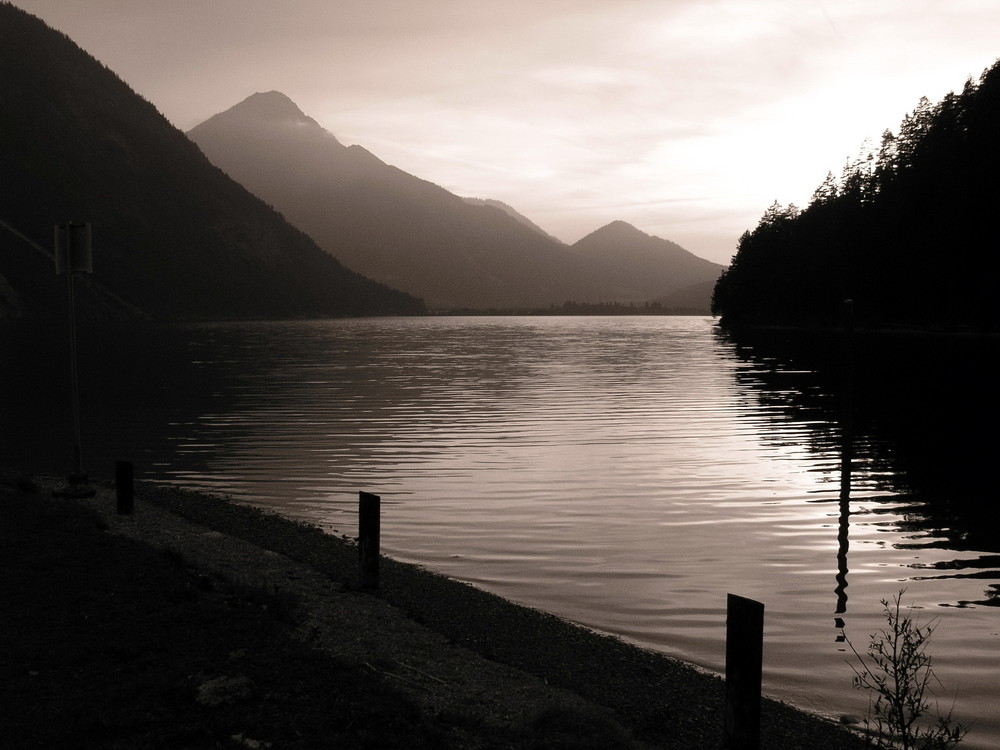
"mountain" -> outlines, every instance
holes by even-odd
[[[549,234],[538,225],[509,205],[498,200],[469,197],[463,197],[464,201],[472,205],[487,206],[491,206],[500,210],[506,213],[520,222],[558,244],[564,244],[557,238]]]
[[[4,2],[0,6],[0,296],[0,316],[41,316],[55,314],[65,296],[65,279],[56,279],[51,254],[54,224],[87,220],[93,224],[94,274],[80,277],[78,302],[84,314],[189,318],[249,318],[416,313],[424,309],[419,300],[348,270],[283,217],[211,164],[194,144],[114,74],[63,35],[26,13]],[[257,116],[284,117],[282,112],[261,113]]]
[[[600,269],[607,283],[619,292],[618,299],[659,300],[688,289],[682,307],[696,307],[706,309],[710,306],[711,290],[724,267],[696,256],[675,243],[645,233],[623,221],[615,221],[586,236],[571,246],[571,251]]]
[[[654,277],[664,285],[650,282],[647,265],[627,267],[631,257],[603,258],[587,244],[573,249],[551,237],[509,207],[496,201],[463,199],[438,186],[389,165],[358,145],[346,146],[308,117],[287,96],[275,91],[256,94],[193,128],[188,135],[214,163],[270,204],[342,262],[368,276],[423,298],[431,308],[538,308],[573,300],[588,302],[642,302],[711,276],[705,260],[705,275],[695,280],[688,254],[671,252],[667,254],[685,266],[679,279],[669,279],[658,267]]]
[[[599,285],[582,270],[572,268],[565,248],[495,207],[470,204],[446,190],[385,163],[359,145],[344,146],[280,92],[258,93],[193,128],[188,135],[214,163],[278,210],[344,264],[371,277],[424,298],[432,308],[477,308],[535,306],[581,294],[596,295]]]

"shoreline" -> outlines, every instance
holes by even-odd
[[[201,575],[270,590],[272,594],[307,603],[295,614],[293,632],[311,648],[338,656],[401,691],[426,715],[448,714],[453,747],[535,747],[550,730],[566,733],[566,717],[577,733],[600,736],[607,747],[722,747],[723,679],[704,670],[530,608],[413,565],[381,557],[381,584],[377,595],[357,589],[357,547],[320,529],[227,499],[161,484],[136,483],[134,515],[116,515],[113,485],[97,483],[95,497],[53,502],[77,504],[100,517],[105,533],[128,537],[176,555]],[[762,748],[863,748],[862,739],[826,719],[766,698],[762,705]],[[40,497],[50,495],[54,480],[38,479]],[[582,735],[565,747],[588,747]]]

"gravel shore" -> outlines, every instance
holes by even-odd
[[[383,558],[378,593],[357,590],[357,546],[312,527],[227,500],[157,484],[137,484],[134,514],[117,515],[113,487],[95,484],[92,498],[50,499],[61,482],[45,479],[11,481],[9,477],[0,500],[0,519],[14,543],[28,545],[20,558],[38,561],[57,554],[41,542],[33,548],[13,524],[30,524],[31,512],[41,512],[50,526],[74,507],[100,539],[128,539],[181,567],[197,590],[238,593],[242,602],[262,598],[281,621],[267,645],[256,650],[295,648],[308,661],[323,662],[365,681],[365,692],[352,683],[315,685],[310,699],[366,700],[367,713],[353,705],[353,715],[370,717],[346,727],[340,722],[337,746],[391,747],[391,737],[374,740],[371,734],[406,716],[398,731],[412,740],[399,746],[476,748],[722,748],[723,680],[663,655],[647,651],[416,567]],[[228,712],[243,710],[248,729],[236,731],[237,718],[228,719],[224,733],[232,747],[334,747],[331,736],[320,745],[300,719],[299,739],[274,737],[288,724],[252,725],[276,690],[263,694],[253,687],[267,677],[250,678],[238,665],[224,663],[200,669],[200,677],[188,683],[184,694],[204,711],[213,699]],[[843,727],[776,702],[763,701],[762,748],[856,750],[865,745]],[[17,560],[6,558],[3,596],[31,604],[28,583],[6,579],[34,574]],[[22,611],[3,627],[26,629],[40,625]],[[144,557],[131,548],[135,579],[143,576]],[[119,746],[154,747],[155,731],[147,726],[144,741]],[[62,549],[59,554],[71,565],[73,550]],[[276,656],[268,664],[288,662],[292,657]],[[78,555],[97,553],[82,543]],[[36,673],[29,663],[11,666]],[[300,687],[300,697],[311,693],[309,684]]]

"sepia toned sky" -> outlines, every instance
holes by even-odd
[[[184,130],[260,91],[280,90],[345,144],[360,144],[385,161],[464,196],[501,199],[568,243],[618,218],[719,263],[728,263],[742,231],[752,228],[773,200],[803,206],[823,179],[857,154],[865,138],[877,141],[926,95],[934,103],[1000,58],[1000,2],[991,0],[409,0],[12,0],[16,5],[64,32]]]

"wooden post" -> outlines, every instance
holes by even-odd
[[[116,497],[117,513],[120,515],[128,515],[132,514],[134,506],[134,471],[132,462],[117,459],[115,476],[116,478]]]
[[[854,299],[844,299],[842,306],[842,313],[843,329],[846,334],[850,334],[853,333],[854,327]]]
[[[724,747],[730,750],[759,750],[763,643],[763,621],[764,605],[759,602],[728,593],[727,601],[726,682],[725,729]]]
[[[377,589],[379,585],[380,506],[380,496],[361,491],[359,495],[359,544],[360,586],[364,589]]]

